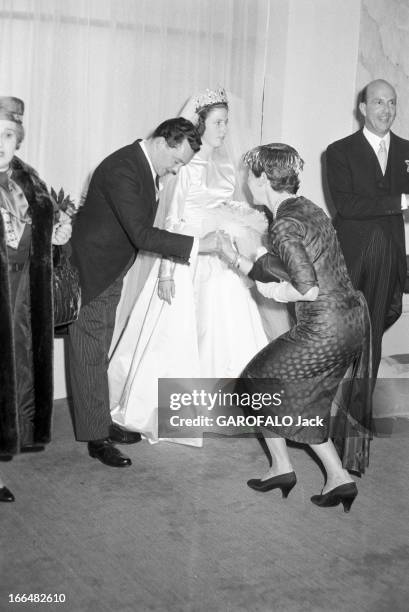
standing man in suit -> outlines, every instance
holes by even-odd
[[[78,320],[70,326],[68,347],[74,428],[77,440],[87,441],[89,455],[114,468],[131,465],[131,461],[113,443],[133,443],[140,441],[140,433],[127,432],[112,423],[110,415],[107,373],[109,349],[114,327],[116,310],[121,294],[123,279],[139,249],[151,251],[187,264],[193,243],[193,237],[169,232],[153,227],[157,207],[158,179],[168,173],[176,174],[181,166],[187,164],[200,148],[201,139],[193,125],[182,117],[163,122],[149,139],[137,141],[109,155],[97,168],[92,177],[85,202],[75,222],[72,237],[72,261],[79,271],[82,291],[82,307]]]
[[[382,335],[399,318],[402,308],[402,296],[406,272],[406,262],[403,211],[408,208],[409,192],[409,142],[389,131],[396,115],[396,92],[390,84],[383,80],[375,80],[367,85],[361,94],[359,109],[364,118],[364,127],[355,133],[330,145],[327,150],[327,175],[330,192],[337,212],[334,223],[354,287],[362,291],[367,301],[371,317],[373,336],[373,377],[376,378],[381,357]]]

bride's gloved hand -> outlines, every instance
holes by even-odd
[[[159,278],[158,283],[158,297],[163,300],[171,304],[172,300],[175,296],[175,283],[173,278],[162,278],[164,279]]]

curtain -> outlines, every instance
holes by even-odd
[[[252,135],[253,144],[258,144],[261,131],[265,57],[270,0],[0,0],[0,95],[12,95],[22,98],[26,105],[25,119],[26,137],[21,149],[21,157],[37,169],[49,185],[57,189],[61,186],[78,200],[86,187],[90,173],[107,154],[139,137],[146,137],[162,120],[176,115],[191,94],[207,87],[224,86],[243,102],[245,127]]]

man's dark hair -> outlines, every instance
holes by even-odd
[[[359,92],[358,97],[358,104],[363,103],[367,104],[367,93],[368,85],[367,85]]]
[[[199,151],[202,143],[199,133],[192,123],[184,118],[180,117],[167,120],[160,124],[155,130],[152,135],[152,138],[164,137],[169,147],[173,148],[178,146],[182,143],[184,139],[188,140],[190,146],[195,153]]]

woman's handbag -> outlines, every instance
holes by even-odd
[[[81,291],[78,270],[70,263],[70,248],[69,243],[64,245],[53,245],[53,290],[54,312],[54,327],[65,326],[75,321],[78,317],[81,304]]]

